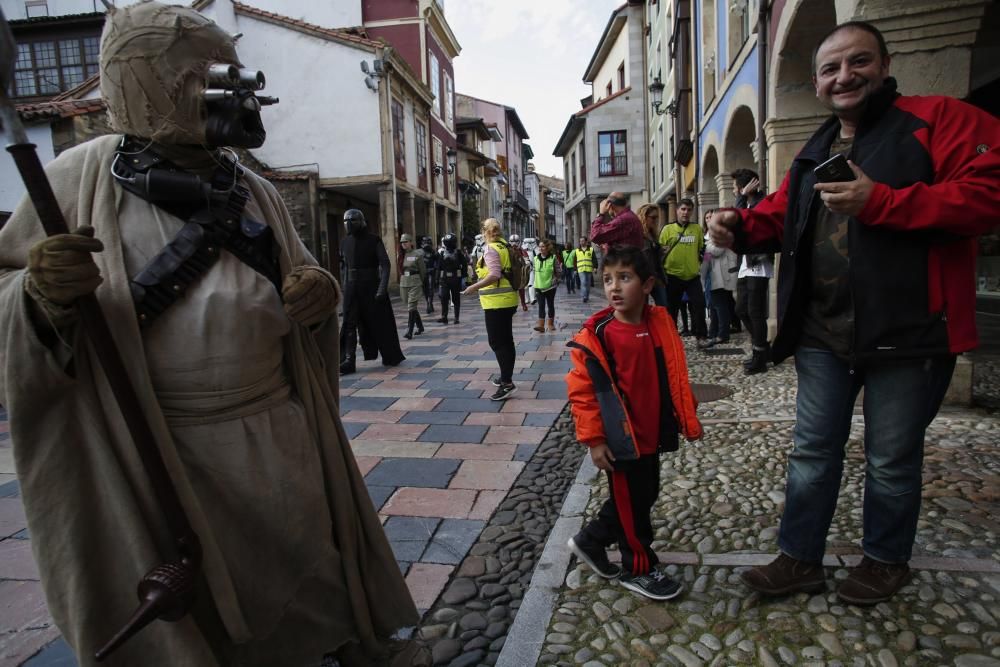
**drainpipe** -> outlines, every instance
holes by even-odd
[[[758,70],[757,75],[759,89],[757,111],[757,137],[758,159],[757,170],[759,175],[761,192],[766,192],[768,184],[768,164],[766,140],[764,133],[764,124],[767,112],[768,82],[767,76],[768,50],[769,8],[770,0],[759,0],[758,25]]]

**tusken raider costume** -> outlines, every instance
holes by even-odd
[[[232,38],[193,9],[142,2],[110,12],[101,40],[101,84],[115,136],[102,137],[65,151],[45,170],[72,233],[44,238],[32,205],[23,201],[0,232],[0,400],[9,410],[14,455],[34,551],[52,618],[84,667],[135,606],[135,584],[152,564],[172,560],[174,546],[130,436],[89,342],[79,331],[74,299],[93,292],[101,305],[177,494],[203,550],[203,563],[192,612],[175,622],[156,621],[127,642],[103,664],[148,667],[312,665],[411,665],[425,660],[406,638],[419,619],[361,478],[337,412],[337,283],[306,251],[274,186],[239,166],[233,154],[206,146],[259,146],[265,138],[256,95],[264,77],[241,71]]]
[[[356,371],[356,348],[360,341],[365,361],[376,359],[381,355],[383,365],[395,366],[405,359],[400,347],[393,311],[389,301],[388,286],[391,264],[383,244],[379,236],[369,233],[363,213],[357,209],[350,209],[343,214],[347,235],[342,243],[341,250],[345,271],[343,321],[340,341],[341,353],[340,373],[345,375]]]

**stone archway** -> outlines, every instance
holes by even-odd
[[[754,156],[753,146],[756,140],[756,121],[752,110],[743,104],[733,110],[724,135],[722,169],[724,173],[719,176],[720,206],[730,206],[736,201],[732,189],[732,181],[730,174],[738,168],[746,168],[756,170],[756,162]]]
[[[698,213],[698,219],[699,223],[707,210],[718,208],[719,204],[719,193],[717,181],[720,172],[718,152],[715,146],[710,144],[706,149],[702,159],[701,180],[697,197]]]

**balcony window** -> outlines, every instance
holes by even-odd
[[[56,95],[80,84],[87,78],[98,73],[99,57],[99,37],[78,37],[56,40],[52,39],[19,43],[15,68],[15,97],[29,97],[47,95]]]
[[[598,146],[599,150],[598,159],[599,176],[623,176],[628,174],[627,141],[627,131],[622,131],[598,132]]]

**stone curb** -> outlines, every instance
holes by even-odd
[[[580,530],[589,500],[594,479],[598,472],[589,456],[583,456],[575,479],[568,492],[557,520],[547,540],[534,573],[496,664],[499,667],[519,667],[536,664],[540,655],[553,610],[553,603],[563,585],[569,565],[571,554],[566,541]]]

